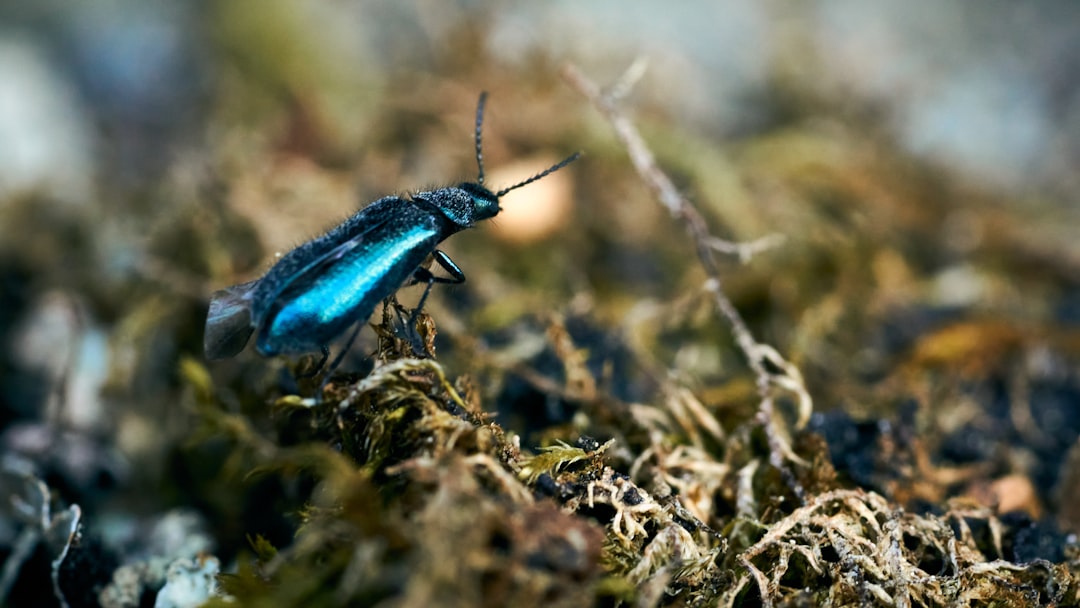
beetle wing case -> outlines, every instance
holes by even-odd
[[[256,280],[216,291],[211,297],[204,337],[204,351],[207,358],[213,360],[231,357],[242,351],[254,330],[251,313],[251,293],[260,281]]]

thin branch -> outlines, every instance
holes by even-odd
[[[643,62],[635,62],[610,91],[604,91],[573,65],[567,65],[563,72],[565,79],[595,106],[611,124],[617,137],[625,147],[637,172],[672,216],[682,221],[694,244],[697,256],[708,277],[707,288],[712,294],[717,309],[730,326],[735,341],[756,376],[758,391],[762,398],[759,414],[769,441],[773,465],[783,464],[783,459],[805,464],[791,449],[789,440],[776,422],[771,389],[778,388],[794,395],[798,404],[797,429],[807,422],[812,411],[812,401],[805,387],[799,370],[781,357],[775,349],[756,340],[738,311],[723,290],[720,267],[716,257],[717,252],[734,252],[743,259],[764,248],[773,246],[780,237],[770,236],[745,244],[733,244],[711,235],[705,218],[679,190],[658,165],[656,159],[631,121],[617,106],[617,102],[642,75]],[[785,467],[779,466],[789,480],[789,485],[801,497],[802,491]]]
[[[742,263],[747,263],[755,255],[783,244],[786,240],[786,235],[774,233],[746,242],[736,242],[716,237],[710,237],[707,241],[708,246],[721,253],[736,255]]]

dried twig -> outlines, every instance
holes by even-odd
[[[712,293],[716,307],[729,324],[736,342],[756,377],[758,390],[762,398],[759,414],[770,443],[771,463],[783,472],[793,490],[802,497],[802,490],[783,463],[789,461],[806,464],[794,454],[780,426],[776,424],[772,389],[777,388],[787,391],[795,397],[798,405],[797,428],[801,428],[808,420],[812,410],[812,402],[797,368],[782,358],[775,349],[756,340],[732,302],[723,291],[720,268],[716,255],[717,251],[734,253],[744,260],[763,248],[777,241],[777,237],[766,237],[747,244],[729,243],[711,235],[705,218],[677,189],[671,180],[659,167],[654,156],[631,121],[617,106],[618,99],[628,92],[632,83],[642,76],[643,64],[637,61],[610,90],[605,92],[572,65],[564,69],[564,77],[598,109],[602,112],[615,130],[616,135],[626,148],[637,172],[672,216],[682,221],[695,246],[697,255],[709,278],[706,287]]]
[[[0,466],[0,495],[7,493],[7,502],[0,506],[0,515],[7,516],[13,524],[23,526],[16,544],[2,566],[0,578],[0,604],[6,600],[21,567],[39,543],[43,541],[51,557],[51,578],[54,594],[60,606],[67,608],[68,604],[59,584],[60,568],[73,544],[77,542],[81,523],[81,508],[76,504],[55,513],[52,508],[52,494],[45,482],[38,478],[31,465],[19,459],[7,458]]]

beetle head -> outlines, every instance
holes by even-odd
[[[478,167],[478,180],[474,183],[462,183],[457,187],[470,195],[472,206],[472,220],[475,221],[492,218],[500,211],[498,201],[504,194],[538,180],[558,170],[572,162],[580,156],[580,152],[575,153],[560,162],[541,172],[521,182],[494,192],[484,186],[484,171],[482,151],[482,128],[483,116],[487,93],[482,91],[478,102],[475,127],[475,148]]]
[[[477,183],[466,182],[453,187],[415,194],[414,199],[429,204],[456,227],[450,230],[455,231],[471,227],[478,221],[492,218],[500,211],[497,195]]]
[[[467,182],[458,185],[458,188],[469,196],[469,209],[472,222],[491,218],[498,214],[501,209],[498,201],[500,195],[492,192],[485,187],[480,183],[471,183]]]

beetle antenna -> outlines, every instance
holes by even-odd
[[[477,183],[482,186],[484,182],[484,172],[482,152],[482,139],[481,135],[484,109],[487,95],[487,91],[483,91],[480,95],[478,102],[476,114],[475,133],[475,141],[476,159],[478,164],[479,174]]]
[[[496,197],[499,198],[511,191],[529,184],[538,180],[562,168],[581,157],[581,152],[576,152],[560,162],[545,170],[519,183],[503,189],[496,193]]]

